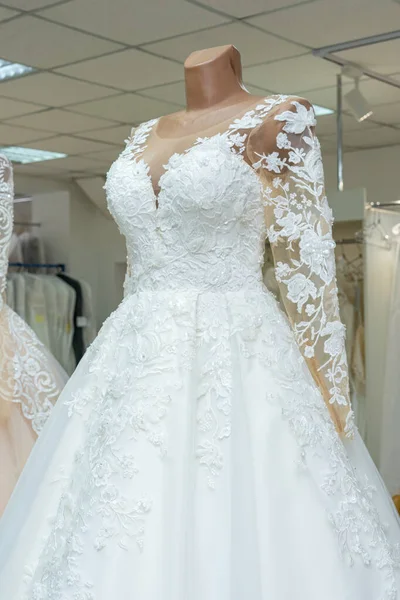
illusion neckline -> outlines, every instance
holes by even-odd
[[[222,132],[217,132],[213,135],[195,138],[190,146],[179,152],[173,152],[163,166],[163,171],[158,180],[156,187],[158,191],[155,190],[153,179],[150,172],[150,164],[142,157],[147,147],[147,143],[151,135],[154,135],[156,127],[161,118],[156,118],[146,123],[151,124],[138,154],[135,158],[135,161],[140,161],[146,166],[146,176],[150,184],[153,201],[154,218],[158,218],[158,214],[163,205],[159,202],[163,192],[163,179],[168,173],[172,161],[177,159],[181,160],[190,153],[193,149],[201,146],[205,143],[221,137],[228,139],[233,132],[234,126],[236,122],[244,121],[249,116],[257,113],[261,105],[267,106],[269,102],[273,103],[274,101],[278,102],[285,96],[281,95],[266,96],[262,99],[251,108],[234,118],[224,121],[229,124]],[[250,165],[244,158],[243,154],[238,152],[232,153],[236,156],[247,166],[252,173],[257,177],[255,172]],[[248,130],[248,127],[241,127]],[[186,139],[184,137],[178,139]],[[166,140],[170,138],[163,138]]]
[[[224,126],[227,124],[227,131],[235,121],[242,119],[255,110],[260,103],[264,103],[268,100],[274,98],[274,96],[261,97],[261,95],[258,100],[254,102],[254,104],[248,108],[243,113],[243,109],[235,115],[216,123],[212,126],[177,137],[178,136],[164,136],[159,134],[158,130],[160,122],[163,118],[163,116],[157,118],[155,123],[150,133],[162,141],[173,141],[184,140],[190,138],[197,139],[200,137],[207,137],[206,133],[215,128]],[[214,137],[214,135],[221,135],[226,131],[220,131],[208,137]]]

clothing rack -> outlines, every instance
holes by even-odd
[[[14,226],[31,227],[41,227],[41,223],[35,222],[21,222],[15,221],[14,224]]]
[[[38,269],[42,268],[46,269],[55,268],[59,269],[63,274],[66,270],[66,265],[62,263],[41,263],[43,264],[28,263],[10,262],[8,267],[16,267],[28,269]]]

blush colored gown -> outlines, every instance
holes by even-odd
[[[0,154],[0,516],[5,507],[34,444],[48,417],[67,379],[62,369],[24,321],[5,304],[6,280],[8,264],[8,255],[13,229],[13,184],[12,167],[8,160]]]
[[[109,207],[127,241],[128,265],[124,300],[106,322],[66,387],[33,452],[0,526],[0,600],[394,600],[400,598],[399,542],[400,526],[392,502],[355,428],[349,404],[343,326],[339,320],[330,211],[324,192],[323,172],[313,110],[300,100],[278,96],[266,99],[219,134],[201,139],[169,159],[155,195],[144,153],[158,121],[145,122],[133,132],[127,146],[108,173],[106,188]],[[245,160],[249,135],[267,119],[281,123],[275,152]],[[274,249],[277,272],[290,322],[261,280],[266,235]]]

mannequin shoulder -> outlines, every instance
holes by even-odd
[[[277,106],[274,110],[269,113],[260,125],[253,130],[249,137],[248,146],[248,152],[250,157],[255,154],[267,154],[277,150],[278,140],[279,134],[285,133],[293,136],[300,135],[309,127],[314,130],[316,123],[314,109],[312,104],[307,99],[295,96],[290,96]],[[281,148],[281,152],[284,152],[284,148]]]

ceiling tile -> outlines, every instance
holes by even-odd
[[[76,0],[47,10],[41,13],[48,18],[69,25],[131,45],[136,45],[220,24],[229,20],[213,12],[180,0],[148,0],[141,2],[136,2],[133,11],[132,0]]]
[[[146,49],[166,57],[182,61],[182,63],[191,52],[204,48],[232,44],[240,50],[244,66],[298,55],[305,52],[302,47],[265,33],[244,23],[233,23],[209,29],[148,45]]]
[[[123,126],[111,127],[95,131],[90,131],[85,134],[85,138],[89,138],[95,140],[112,143],[119,145],[120,147],[124,146],[125,140],[129,137],[132,127],[129,125],[121,125]]]
[[[397,130],[386,127],[379,127],[377,128],[373,128],[363,131],[344,132],[344,143],[353,147],[361,148],[376,147],[387,145],[400,144],[400,129]]]
[[[110,145],[101,142],[83,139],[70,136],[59,136],[53,138],[34,143],[24,144],[28,147],[47,151],[64,153],[70,155],[78,155],[109,149]],[[1,135],[1,129],[0,131],[0,137]]]
[[[156,98],[162,100],[173,103],[182,107],[186,105],[185,89],[185,85],[183,81],[176,83],[153,87],[140,91],[143,95]],[[272,94],[273,92],[268,91],[267,89],[260,86],[257,86],[245,80],[245,87],[251,94],[258,95]]]
[[[177,111],[177,105],[133,94],[123,94],[125,95],[116,96],[102,100],[85,103],[70,107],[70,110],[80,113],[88,114],[105,118],[116,119],[120,122],[135,124],[173,112]]]
[[[384,74],[388,74],[395,73],[399,67],[400,45],[400,38],[389,42],[375,44],[341,52],[336,53],[336,54],[353,63],[355,63],[365,68]]]
[[[335,136],[319,136],[319,140],[321,145],[321,149],[323,158],[325,154],[330,154],[336,151],[337,147],[337,145]]]
[[[250,93],[257,96],[264,96],[273,95],[273,92],[270,91],[265,89],[258,86],[253,85],[246,82],[244,82],[245,89]]]
[[[0,124],[0,146],[7,145],[15,145],[22,144],[26,142],[30,142],[32,140],[42,140],[49,137],[49,133],[20,127],[13,126],[5,124]]]
[[[185,85],[184,81],[179,81],[177,82],[159,86],[154,86],[150,88],[141,90],[143,94],[150,97],[168,102],[174,103],[183,106],[186,104],[185,95]],[[183,69],[181,74],[183,77]]]
[[[112,162],[117,159],[121,152],[121,148],[112,149],[106,150],[99,152],[91,152],[88,156],[91,160],[95,160],[104,164],[105,163],[111,166]]]
[[[29,11],[34,10],[41,8],[48,7],[51,5],[56,4],[60,0],[3,0],[3,4],[10,6],[17,9]]]
[[[116,88],[129,91],[170,82],[182,78],[183,74],[183,66],[171,61],[157,57],[136,49],[131,49],[99,58],[82,62],[78,64],[60,69],[61,73],[92,82],[109,85]]]
[[[317,117],[317,123],[316,132],[319,137],[322,136],[336,134],[337,129],[336,122],[336,113],[331,115],[328,115]],[[370,128],[376,128],[376,124],[370,122],[369,120],[359,123],[354,117],[344,114],[343,117],[343,132],[352,131],[364,131]]]
[[[370,104],[377,105],[396,102],[396,101],[400,101],[400,88],[389,85],[376,80],[368,79],[360,81],[360,90]]]
[[[117,92],[109,88],[83,82],[59,75],[48,73],[39,73],[0,83],[0,92],[2,96],[23,100],[27,100],[50,107],[54,106],[59,107],[73,103],[86,101],[109,96],[116,94]]]
[[[373,109],[373,114],[371,118],[376,121],[381,123],[394,124],[400,124],[400,101],[395,103],[385,104],[381,106],[375,106]]]
[[[339,71],[339,67],[336,65],[310,55],[308,55],[265,64],[253,67],[244,68],[244,78],[248,82],[266,89],[272,89],[278,93],[296,93],[300,90],[314,89],[320,87],[325,87],[335,82],[335,76]]]
[[[246,0],[246,2],[227,0],[200,0],[200,4],[219,10],[227,14],[235,17],[242,18],[257,14],[258,13],[272,11],[303,2],[308,0],[267,0]]]
[[[120,47],[119,45],[55,24],[43,20],[37,17],[27,15],[7,23],[0,24],[0,56],[8,60],[18,62],[40,68],[50,68],[114,51]]]
[[[56,162],[58,161],[46,161],[39,163],[30,163],[25,165],[17,164],[13,164],[14,178],[16,181],[16,186],[18,187],[19,178],[14,176],[19,175],[33,175],[39,177],[44,177],[52,179],[58,179],[61,174],[64,178],[68,175],[67,172],[60,169],[54,168],[56,167],[50,163]]]
[[[0,21],[3,21],[19,14],[18,11],[12,10],[4,7],[0,7]]]
[[[46,131],[57,133],[71,133],[82,132],[97,129],[102,126],[113,125],[112,121],[97,118],[86,115],[82,115],[59,109],[51,109],[30,115],[26,115],[9,120],[7,124],[11,124],[40,129]]]
[[[327,87],[308,90],[301,90],[297,92],[299,96],[307,98],[311,103],[335,110],[337,105],[337,90],[335,85]],[[343,92],[345,93],[351,89],[351,85],[344,83],[343,86]]]
[[[91,169],[91,173],[95,173],[104,177],[106,177],[107,174],[110,168],[110,164],[108,161],[107,164],[95,163],[99,166],[97,166],[93,169]]]
[[[96,169],[98,165],[96,162],[86,157],[66,157],[68,158],[58,159],[51,161],[55,169],[72,171],[77,172],[85,172]]]
[[[383,0],[379,3],[375,0],[319,0],[315,2],[300,4],[289,9],[251,18],[249,21],[265,30],[282,36],[293,41],[315,48],[394,30],[394,24],[400,23],[400,4]]]
[[[42,109],[42,106],[25,102],[21,102],[10,98],[0,97],[0,116],[1,120],[10,118],[35,112]]]

